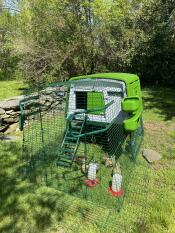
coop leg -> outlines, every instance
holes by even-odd
[[[135,160],[136,158],[136,143],[135,136],[135,132],[131,132],[130,135],[130,142],[131,152],[131,156],[132,160]]]
[[[135,131],[130,133],[130,142],[131,152],[131,156],[132,160],[135,160],[138,153],[143,140],[144,133],[143,120],[141,116],[140,123],[140,127]]]

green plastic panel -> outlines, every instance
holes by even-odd
[[[138,76],[134,74],[124,73],[99,73],[101,74],[97,73],[99,74],[85,75],[83,76],[73,77],[69,80],[71,81],[85,79],[89,78],[90,79],[110,79],[117,80],[125,82],[126,86],[127,85],[134,82],[139,80],[139,77]]]
[[[122,107],[123,111],[128,112],[134,112],[138,110],[140,106],[140,101],[138,97],[135,97],[131,98],[125,98],[125,99],[122,103]]]
[[[134,131],[139,127],[140,119],[142,112],[143,109],[142,104],[142,99],[137,96],[133,97],[126,97],[122,102],[122,110],[126,112],[131,113],[131,117],[129,119],[125,120],[124,121],[124,127],[126,131]]]
[[[124,120],[124,127],[126,131],[133,131],[137,130],[138,126],[139,128],[140,122],[140,114],[136,114],[138,115],[135,115],[132,117],[126,120]]]
[[[87,99],[87,109],[90,110],[98,108],[103,108],[105,107],[104,96],[102,92],[88,92]],[[104,110],[99,111],[95,112],[92,114],[97,115],[104,114]]]

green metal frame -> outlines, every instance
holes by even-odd
[[[130,118],[125,121],[123,125],[118,125],[116,118],[110,123],[91,122],[88,118],[88,114],[95,113],[101,111],[107,112],[105,111],[115,102],[112,101],[101,108],[88,109],[86,110],[75,112],[67,116],[69,92],[70,85],[80,79],[73,79],[68,82],[51,84],[39,87],[36,94],[26,98],[20,102],[20,108],[21,112],[20,117],[20,129],[24,131],[24,147],[23,145],[24,157],[26,158],[25,165],[25,178],[29,174],[31,180],[37,180],[36,176],[42,177],[42,181],[47,185],[53,185],[68,193],[72,193],[79,181],[83,182],[84,175],[78,173],[79,169],[77,161],[81,156],[85,158],[88,163],[97,155],[98,162],[102,160],[102,156],[106,155],[111,156],[115,156],[121,162],[123,169],[127,170],[126,161],[135,161],[141,144],[142,143],[144,131],[143,130],[141,93],[134,93],[129,89],[135,82],[139,82],[137,76],[133,75],[130,81],[124,74],[128,97],[123,100],[123,111],[124,111],[130,114]],[[41,107],[39,106],[31,112],[26,111],[26,105],[34,106],[37,105],[36,100],[40,99],[41,93],[42,90],[48,87],[61,87],[65,85],[67,88],[67,97],[65,107],[66,111],[60,116],[58,111],[52,120],[51,111],[44,113]],[[88,188],[83,186],[81,191],[78,186],[79,193],[75,191],[75,196],[87,198],[92,197],[92,200],[96,200],[96,194],[93,194],[93,190],[89,190]],[[125,196],[114,200],[111,197],[111,206],[115,206],[119,202],[118,209],[122,207]],[[75,177],[77,178],[71,177],[63,187],[58,186],[61,179],[65,179],[71,174],[76,172],[80,175]],[[104,172],[104,165],[103,168],[99,179],[103,180],[106,173],[110,179],[111,178],[109,170]],[[126,179],[124,173],[125,186],[125,190],[127,194],[127,183],[131,179],[130,175]],[[62,127],[66,126],[62,132],[58,134],[58,126]],[[33,124],[31,128],[25,125],[26,120]],[[132,127],[126,126],[126,121],[132,122]],[[39,138],[39,143],[42,145],[37,145],[34,136]],[[136,164],[127,162],[131,165],[130,170],[134,173],[132,169]],[[34,114],[37,118],[37,122],[35,126],[35,119],[31,120]],[[94,75],[89,78],[99,78],[100,75]],[[64,122],[58,123],[61,117],[64,117]],[[137,125],[133,127],[133,122],[137,122]],[[105,78],[106,74],[100,76],[101,78]],[[78,180],[74,188],[74,183],[78,178]],[[105,181],[105,188],[109,184]],[[129,156],[120,156],[124,153]],[[59,183],[53,184],[53,180]],[[78,116],[82,116],[81,121]],[[36,150],[32,147],[38,147]],[[48,139],[50,143],[46,143]],[[28,147],[28,143],[32,144]],[[108,78],[111,76],[108,73]],[[128,146],[129,149],[124,149]],[[52,143],[52,137],[53,139],[53,146]],[[54,131],[52,135],[52,130]]]

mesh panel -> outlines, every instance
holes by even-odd
[[[141,118],[139,128],[134,133],[127,133],[124,129],[122,122],[127,116],[121,109],[121,101],[125,94],[121,92],[121,84],[119,84],[115,90],[115,85],[111,84],[106,89],[106,83],[97,83],[92,83],[92,90],[89,90],[90,83],[86,83],[83,90],[80,93],[80,88],[85,84],[80,82],[81,86],[77,90],[73,89],[76,83],[58,84],[50,88],[46,88],[26,98],[21,104],[22,113],[21,117],[25,118],[23,133],[23,178],[39,184],[48,186],[59,190],[73,197],[70,210],[73,213],[77,211],[77,207],[76,203],[82,200],[83,205],[87,211],[84,213],[86,221],[90,220],[96,225],[100,227],[101,231],[108,232],[130,232],[134,231],[135,223],[141,224],[145,219],[145,211],[147,210],[146,199],[146,195],[149,179],[148,168],[145,163],[141,158],[135,159],[140,147],[143,136],[143,124]],[[120,196],[113,196],[109,189],[111,187],[114,169],[114,165],[117,161],[120,164],[122,176],[122,186],[123,194]],[[96,174],[97,184],[90,188],[86,183],[91,162],[97,164]],[[68,232],[83,232],[78,221],[66,227]],[[81,207],[78,211],[81,213]]]

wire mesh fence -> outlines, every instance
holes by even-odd
[[[85,226],[81,226],[80,218],[75,216],[78,214],[85,220],[87,229],[89,223],[94,224],[102,232],[135,232],[135,227],[139,227],[139,224],[144,224],[148,208],[146,199],[148,190],[149,178],[148,165],[140,158],[136,159],[143,137],[143,123],[141,118],[136,132],[128,133],[124,130],[123,124],[123,120],[130,116],[121,111],[120,105],[122,98],[126,95],[119,90],[115,89],[112,83],[107,87],[105,82],[101,84],[94,81],[92,90],[86,90],[87,83],[83,84],[84,90],[71,90],[75,86],[75,82],[62,83],[45,87],[29,96],[21,103],[21,127],[23,130],[23,154],[22,175],[23,179],[28,179],[32,182],[54,188],[66,194],[72,196],[70,207],[68,210],[75,217],[74,221],[70,219],[66,224],[65,232],[85,232]],[[114,163],[119,163],[122,176],[122,195],[113,196],[110,190],[112,184],[114,168]],[[86,182],[88,178],[91,163],[96,163],[95,179],[96,183],[91,188]]]

